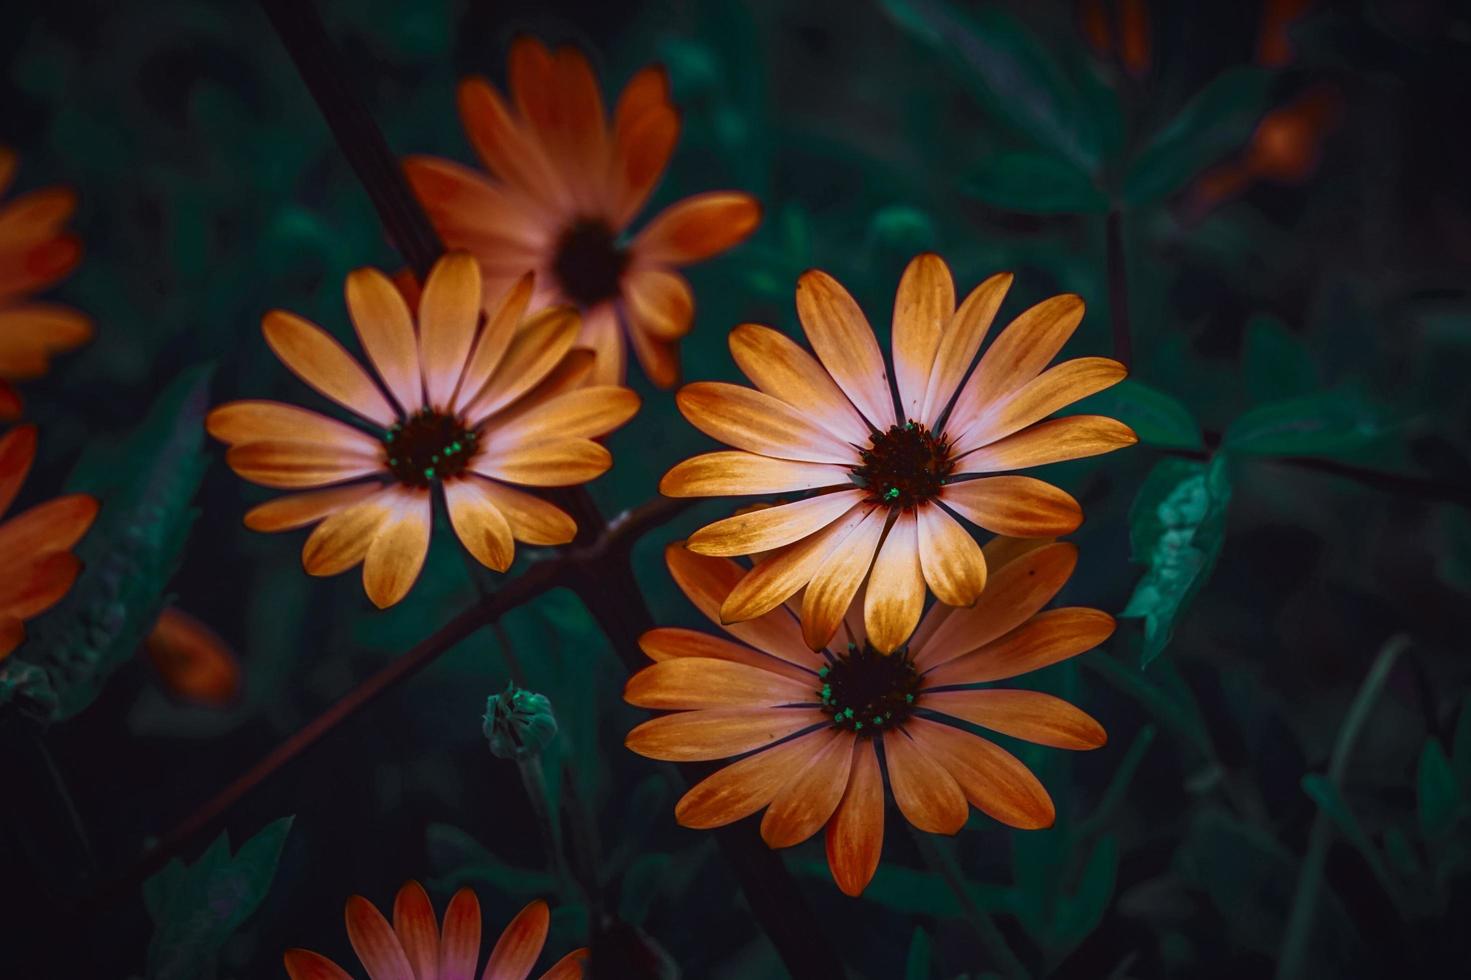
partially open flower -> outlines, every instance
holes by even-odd
[[[33,379],[47,372],[50,356],[77,347],[90,338],[93,330],[89,319],[78,311],[55,304],[36,301],[30,297],[69,275],[81,257],[81,240],[63,229],[77,205],[73,191],[54,186],[31,192],[0,206],[0,418],[18,417],[21,403],[9,381]],[[10,185],[17,167],[15,154],[0,147],[0,197]]]
[[[522,760],[537,756],[555,737],[558,730],[557,721],[549,699],[544,695],[508,684],[506,691],[488,699],[482,729],[492,753],[499,758]]]
[[[419,156],[406,162],[407,175],[442,238],[452,247],[470,250],[481,264],[489,292],[501,289],[526,269],[536,270],[539,302],[573,304],[584,313],[580,342],[597,351],[596,381],[604,385],[624,382],[627,343],[631,345],[645,373],[656,386],[669,387],[678,379],[677,341],[691,330],[694,312],[692,288],[677,269],[725,251],[744,240],[760,222],[760,207],[751,195],[730,191],[708,192],[671,204],[630,239],[624,235],[657,184],[676,142],[680,124],[662,68],[644,68],[623,89],[609,121],[594,73],[583,54],[570,46],[551,51],[535,38],[520,38],[509,55],[510,106],[484,78],[468,78],[459,88],[459,108],[464,127],[489,176],[443,159]]]
[[[54,606],[68,592],[81,569],[81,562],[70,550],[89,529],[98,511],[97,499],[85,494],[68,494],[37,505],[0,523],[0,661],[7,657],[25,638],[24,622]],[[19,492],[33,462],[37,440],[36,427],[27,425],[13,429],[0,438],[0,517],[4,516]]]
[[[1137,441],[1130,427],[1109,418],[1084,414],[1042,421],[1063,407],[1123,379],[1125,367],[1109,358],[1084,357],[1046,368],[1083,318],[1083,301],[1075,295],[1055,296],[1023,312],[993,341],[972,372],[970,368],[1013,277],[999,273],[979,285],[957,309],[950,271],[939,257],[928,253],[911,261],[898,288],[893,317],[893,383],[873,330],[852,297],[833,278],[815,269],[800,277],[797,293],[798,316],[816,356],[769,326],[738,326],[729,337],[733,357],[758,390],[722,383],[690,383],[677,394],[679,408],[692,425],[737,449],[705,454],[676,465],[661,481],[661,492],[675,497],[816,492],[808,498],[715,522],[689,537],[690,551],[720,557],[772,552],[732,589],[720,608],[723,621],[738,622],[765,614],[804,588],[801,628],[813,650],[825,646],[866,579],[865,633],[879,651],[893,651],[915,630],[928,586],[943,603],[963,607],[975,602],[986,582],[986,564],[980,547],[955,515],[1002,535],[1048,538],[1075,530],[1083,516],[1072,496],[1035,478],[1000,473],[1107,452]]]
[[[481,944],[481,911],[474,891],[462,887],[447,905],[441,929],[426,891],[414,880],[401,887],[394,904],[392,925],[366,898],[355,895],[346,902],[345,919],[351,946],[372,980],[475,980]],[[501,933],[480,976],[482,980],[525,980],[532,972],[545,944],[550,918],[547,904],[539,899],[526,906]],[[352,980],[351,975],[326,957],[304,949],[290,949],[284,955],[285,968],[291,980]],[[540,980],[580,980],[588,950],[580,949],[568,954],[540,976]]]
[[[355,271],[347,279],[347,305],[358,336],[382,383],[375,381],[327,332],[292,314],[273,310],[262,322],[266,340],[278,357],[305,382],[376,428],[371,431],[277,401],[238,401],[213,409],[206,422],[211,435],[231,445],[225,460],[240,476],[264,486],[311,490],[271,500],[246,514],[246,526],[266,532],[317,524],[302,550],[304,567],[312,575],[334,575],[363,562],[365,591],[382,608],[400,601],[418,577],[428,549],[435,490],[443,493],[453,530],[477,561],[499,572],[508,569],[514,557],[514,542],[550,546],[572,541],[577,525],[563,510],[513,485],[548,487],[581,484],[604,473],[612,463],[608,450],[593,440],[626,422],[638,410],[638,395],[617,385],[582,386],[592,368],[592,352],[574,348],[579,322],[573,309],[551,309],[522,322],[534,287],[529,274],[516,281],[480,324],[482,289],[479,267],[469,255],[455,252],[438,261],[426,281],[416,322],[404,298],[387,277],[372,268]]]
[[[630,678],[624,697],[635,706],[672,711],[636,727],[626,744],[641,755],[669,761],[702,761],[741,757],[691,788],[675,807],[677,821],[700,830],[724,825],[765,809],[760,832],[771,848],[794,846],[826,827],[828,860],[835,880],[846,894],[860,895],[877,868],[883,840],[885,779],[904,817],[921,830],[954,835],[973,806],[1005,824],[1022,829],[1045,828],[1055,820],[1052,800],[1035,776],[1007,750],[961,726],[968,724],[1040,744],[1065,749],[1095,749],[1107,741],[1103,727],[1077,707],[1046,693],[981,685],[1017,677],[1092,649],[1113,633],[1114,621],[1108,614],[1087,607],[1041,611],[1072,574],[1077,550],[1069,543],[998,541],[987,549],[996,567],[975,605],[963,610],[936,603],[907,643],[892,651],[876,651],[858,614],[848,615],[843,642],[813,653],[804,642],[798,621],[784,605],[752,620],[723,626],[739,643],[689,629],[657,628],[641,637],[642,648],[656,663]],[[680,589],[714,622],[720,623],[722,605],[745,571],[730,559],[699,556],[674,545],[665,556]]]

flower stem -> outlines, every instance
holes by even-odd
[[[933,835],[915,828],[905,821],[927,864],[941,876],[959,903],[966,919],[989,954],[996,972],[1011,978],[1025,978],[1030,975],[1026,967],[1011,949],[1004,936],[989,915],[978,906],[966,886],[964,876],[953,853],[948,846]]]
[[[530,757],[516,760],[519,772],[533,813],[537,820],[552,868],[566,897],[574,879],[568,868],[563,848],[563,840],[559,811],[552,806],[540,753]]]
[[[1302,974],[1310,948],[1316,909],[1327,855],[1333,839],[1333,826],[1327,814],[1320,808],[1315,816],[1309,832],[1308,846],[1299,874],[1283,939],[1276,975],[1279,980],[1292,980]],[[1408,637],[1396,634],[1384,644],[1371,666],[1346,714],[1330,756],[1327,778],[1335,788],[1340,786],[1354,745],[1399,656],[1410,644]]]
[[[1106,258],[1114,358],[1128,368],[1132,367],[1132,337],[1130,324],[1127,262],[1123,234],[1123,213],[1118,207],[1108,212],[1106,220]]]

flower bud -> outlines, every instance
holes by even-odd
[[[498,695],[488,698],[482,729],[492,753],[499,758],[523,760],[537,756],[557,735],[557,723],[549,699],[543,695],[508,684],[507,690]]]

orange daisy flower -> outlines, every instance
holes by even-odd
[[[31,301],[28,297],[58,282],[74,269],[81,256],[80,239],[62,229],[77,205],[75,194],[68,189],[55,187],[30,192],[0,207],[0,418],[17,418],[22,405],[9,381],[33,379],[46,373],[50,356],[79,346],[91,337],[91,321],[76,310],[54,304]],[[18,166],[15,154],[0,147],[0,196],[8,189]]]
[[[348,934],[355,953],[373,980],[474,980],[481,944],[481,912],[475,892],[462,887],[447,905],[441,930],[428,896],[418,881],[409,881],[400,889],[394,904],[392,926],[366,898],[354,895],[347,901],[345,917]],[[547,903],[538,900],[527,905],[503,931],[488,959],[480,980],[526,980],[541,954],[550,925]],[[325,956],[303,949],[290,949],[284,955],[285,968],[291,980],[351,980],[351,975]],[[541,976],[541,980],[580,980],[588,950],[580,949],[566,955]]]
[[[287,312],[273,310],[262,321],[267,344],[298,378],[377,428],[373,433],[305,409],[273,401],[238,401],[216,408],[207,418],[208,432],[231,446],[225,459],[238,475],[261,485],[280,488],[322,488],[278,498],[248,511],[244,523],[258,531],[279,531],[316,524],[303,549],[303,565],[310,575],[336,575],[362,562],[365,591],[380,609],[400,601],[417,578],[427,554],[435,487],[444,495],[451,524],[464,546],[485,566],[504,572],[514,559],[514,542],[550,546],[572,541],[577,524],[560,508],[511,485],[566,486],[593,480],[612,465],[608,450],[593,440],[626,422],[640,406],[636,393],[614,385],[582,387],[592,369],[592,352],[574,349],[579,319],[570,309],[553,309],[521,322],[534,288],[530,274],[515,282],[480,327],[482,277],[475,260],[457,252],[438,261],[426,281],[416,319],[390,279],[372,268],[350,273],[345,290],[349,314],[382,387],[324,330]]]
[[[681,126],[662,67],[648,67],[636,74],[620,95],[611,122],[607,119],[597,80],[584,54],[568,46],[552,52],[537,39],[521,38],[512,45],[509,58],[510,107],[485,79],[469,78],[459,86],[459,111],[469,139],[491,176],[443,159],[419,156],[406,161],[407,175],[442,238],[452,247],[470,250],[482,265],[488,290],[495,291],[528,268],[537,271],[538,303],[574,304],[583,312],[582,342],[597,352],[596,384],[616,384],[625,380],[625,333],[646,375],[658,387],[672,386],[679,375],[677,341],[691,329],[695,305],[690,286],[677,269],[729,249],[745,239],[760,222],[760,206],[749,194],[727,191],[704,193],[670,205],[629,240],[623,236],[663,173]]]
[[[81,561],[70,551],[90,527],[98,511],[97,499],[85,494],[70,494],[39,504],[0,523],[0,661],[7,657],[25,638],[24,622],[54,606],[70,589],[81,569]],[[36,427],[28,425],[15,428],[0,438],[0,516],[4,515],[16,498],[34,460],[37,441]]]
[[[1088,607],[1040,611],[1067,581],[1077,558],[1073,544],[999,539],[987,548],[996,568],[974,607],[959,609],[936,603],[907,644],[891,652],[875,649],[859,615],[848,615],[846,644],[813,653],[804,641],[798,619],[784,606],[745,622],[722,625],[739,643],[688,629],[658,628],[641,637],[642,648],[656,662],[630,678],[624,696],[634,706],[673,711],[637,726],[625,740],[629,748],[650,758],[674,761],[706,761],[742,756],[691,788],[674,808],[679,824],[699,830],[723,826],[763,809],[762,837],[773,849],[799,844],[824,827],[832,877],[846,894],[861,894],[878,865],[883,840],[885,780],[904,817],[920,830],[953,835],[965,824],[971,805],[1010,827],[1048,828],[1056,817],[1051,799],[1036,777],[1007,750],[959,726],[967,723],[1039,744],[1068,749],[1095,749],[1107,741],[1103,727],[1079,709],[1049,693],[978,686],[1028,673],[1092,649],[1113,633],[1111,616]],[[731,559],[700,556],[675,545],[666,550],[667,565],[682,590],[708,618],[720,625],[722,605],[746,572]]]
[[[737,449],[700,455],[675,466],[660,482],[663,494],[680,497],[818,491],[806,499],[717,521],[690,536],[688,548],[703,555],[730,556],[774,552],[744,577],[724,601],[720,618],[732,623],[763,615],[803,588],[802,633],[813,650],[826,645],[866,578],[865,633],[879,651],[892,651],[912,634],[921,613],[927,584],[941,602],[960,607],[974,603],[984,587],[987,567],[980,547],[952,513],[998,534],[1047,538],[1075,530],[1083,516],[1072,496],[1033,477],[992,474],[1107,452],[1138,441],[1130,427],[1106,417],[1083,415],[1041,421],[1058,410],[1124,378],[1124,366],[1106,357],[1079,358],[1044,370],[1083,319],[1083,301],[1075,295],[1055,296],[1025,311],[998,336],[971,372],[971,364],[1013,278],[997,274],[980,284],[957,309],[950,271],[940,257],[927,253],[911,261],[897,290],[892,334],[894,386],[872,328],[849,293],[825,272],[808,271],[797,282],[797,312],[816,357],[772,328],[746,323],[730,333],[733,357],[758,390],[722,383],[693,383],[678,392],[678,408],[695,427]]]

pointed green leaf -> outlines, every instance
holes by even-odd
[[[1280,456],[1340,456],[1366,448],[1392,432],[1394,424],[1385,408],[1363,393],[1351,388],[1316,393],[1263,405],[1240,416],[1227,428],[1222,447],[1232,453]]]
[[[904,980],[928,980],[931,975],[931,942],[927,933],[921,928],[917,927],[913,933],[906,958],[906,964]]]
[[[1319,380],[1316,365],[1303,343],[1276,317],[1263,314],[1255,316],[1248,322],[1242,356],[1244,377],[1248,394],[1253,404],[1264,404],[1308,395],[1319,388]]]
[[[1163,448],[1201,449],[1205,446],[1201,428],[1190,409],[1174,397],[1131,378],[1126,379],[1077,403],[1071,414],[1100,414],[1122,421],[1133,429],[1142,443]]]
[[[1051,152],[1038,150],[1001,153],[987,158],[966,178],[964,189],[989,205],[1004,210],[1034,214],[1100,213],[1108,210],[1109,202],[1090,177],[1065,158]]]
[[[1417,811],[1421,832],[1429,841],[1445,837],[1455,824],[1460,801],[1460,794],[1450,762],[1440,742],[1433,737],[1426,740],[1420,756],[1417,772]]]

